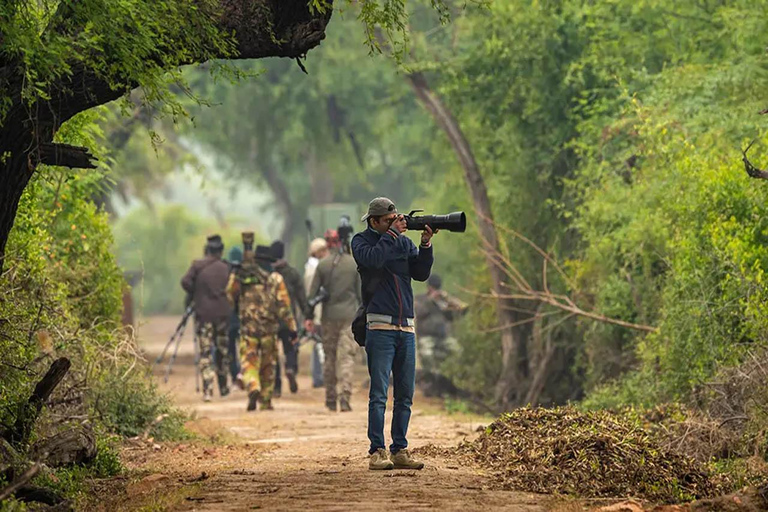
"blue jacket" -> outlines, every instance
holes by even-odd
[[[409,324],[409,319],[414,319],[414,305],[411,279],[426,281],[430,274],[433,261],[432,247],[417,247],[410,239],[391,230],[383,235],[369,228],[353,236],[351,243],[352,253],[357,264],[362,270],[379,271],[384,270],[383,277],[367,306],[367,314],[391,315],[393,324],[404,326]]]

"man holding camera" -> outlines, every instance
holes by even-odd
[[[351,412],[350,398],[352,391],[352,377],[354,366],[354,358],[359,348],[352,337],[351,322],[361,302],[360,291],[360,282],[355,262],[350,253],[349,240],[351,229],[346,229],[342,224],[336,237],[339,241],[338,246],[318,264],[310,290],[309,299],[314,303],[319,299],[322,304],[322,320],[323,346],[325,354],[324,373],[323,378],[326,390],[326,407],[332,411],[337,411],[337,398],[340,412]],[[312,320],[313,312],[311,307],[306,312],[306,328],[311,331],[314,327]],[[341,392],[337,394],[337,383]]]
[[[431,240],[435,232],[427,225],[422,233],[419,248],[403,234],[407,228],[405,218],[399,214],[393,201],[380,196],[370,202],[368,212],[361,220],[369,225],[367,229],[355,235],[352,241],[352,253],[358,265],[361,276],[367,316],[365,345],[370,379],[368,421],[369,455],[369,470],[402,469],[422,469],[424,465],[411,457],[407,449],[407,435],[415,384],[415,340],[412,280],[426,281],[430,275],[433,259]],[[384,436],[384,421],[390,372],[393,376],[394,402],[392,429],[391,459],[386,450]]]

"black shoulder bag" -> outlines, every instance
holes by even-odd
[[[352,322],[351,329],[355,340],[359,346],[364,347],[366,342],[367,320],[367,307],[378,287],[385,275],[385,270],[368,270],[358,266],[358,271],[361,277],[361,286],[362,304],[358,309]]]

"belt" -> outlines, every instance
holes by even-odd
[[[383,323],[388,324],[399,325],[395,320],[393,316],[372,313],[368,313],[366,316],[367,323]],[[406,318],[406,325],[412,327],[415,325],[414,318]]]

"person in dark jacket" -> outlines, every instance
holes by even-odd
[[[434,232],[428,225],[422,233],[419,248],[405,235],[406,223],[391,200],[379,196],[371,201],[367,213],[361,220],[369,225],[367,229],[355,235],[351,243],[352,251],[362,277],[367,314],[366,352],[370,379],[368,422],[369,454],[369,468],[374,470],[398,468],[409,469],[423,469],[423,464],[410,456],[406,437],[410,418],[415,382],[415,339],[413,294],[411,280],[427,281],[434,260],[431,241]],[[384,436],[384,421],[390,372],[393,377],[394,404],[392,422],[391,459],[386,450]],[[375,290],[367,290],[373,275],[377,275],[379,280]]]
[[[194,304],[195,326],[199,347],[199,368],[203,383],[203,395],[205,402],[212,399],[214,375],[218,377],[219,386],[221,397],[230,393],[227,383],[227,371],[229,363],[228,350],[228,324],[231,313],[231,307],[227,298],[226,290],[229,274],[229,265],[221,259],[224,248],[220,235],[211,235],[207,240],[204,259],[194,260],[181,281],[181,286],[191,297]],[[216,356],[214,361],[214,350]]]
[[[300,273],[285,260],[285,247],[283,242],[278,240],[272,243],[270,247],[271,253],[275,261],[272,265],[273,270],[282,276],[289,294],[294,318],[298,325],[301,325],[301,315],[308,307],[303,278]],[[298,354],[299,346],[297,337],[291,337],[291,332],[285,325],[281,325],[278,335],[282,343],[285,360],[285,373],[288,380],[291,393],[297,393],[298,387],[296,378],[298,373]],[[282,389],[282,381],[279,358],[276,363],[274,397],[280,397]]]

